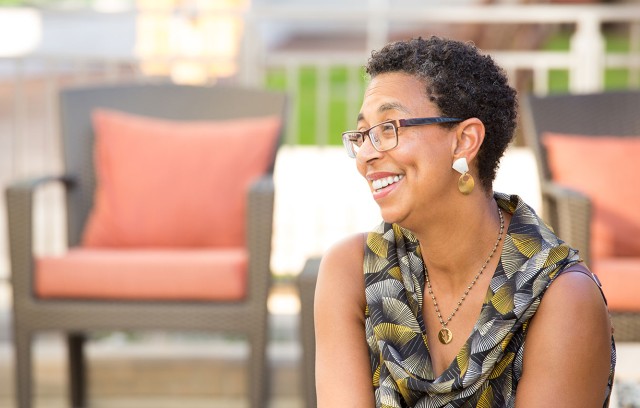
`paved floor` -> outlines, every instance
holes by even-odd
[[[168,407],[195,408],[240,408],[249,406],[244,398],[246,387],[244,362],[248,349],[241,341],[199,334],[134,333],[110,333],[97,335],[90,343],[87,351],[89,363],[89,392],[91,406],[97,408],[163,408]],[[266,408],[303,408],[303,400],[300,364],[301,349],[297,340],[298,318],[296,314],[271,316],[272,338],[269,353],[271,366],[270,387],[271,398]],[[64,344],[61,335],[48,333],[38,337],[34,345],[35,377],[34,382],[35,408],[49,408],[68,407],[66,396],[66,370]],[[640,408],[640,343],[619,343],[616,382],[611,408]],[[0,408],[15,408],[12,346],[6,337],[0,341]],[[6,312],[0,322],[0,334],[8,334]]]
[[[100,340],[89,348],[91,386],[89,390],[91,406],[97,408],[161,408],[168,407],[195,408],[203,407],[216,408],[240,408],[248,405],[244,398],[244,369],[241,362],[245,352],[242,345],[189,340],[169,340],[158,337],[122,345],[117,338]],[[64,355],[61,339],[50,335],[41,338],[36,347],[36,408],[50,408],[67,407]],[[270,408],[303,408],[298,362],[299,352],[297,345],[290,343],[272,346],[270,352],[272,367]],[[640,408],[640,343],[620,343],[618,347],[618,362],[616,384],[611,408]],[[14,408],[13,392],[12,351],[8,343],[1,343],[0,348],[0,408]]]
[[[158,408],[171,407],[192,408],[236,408],[247,407],[245,363],[249,348],[241,339],[198,333],[137,332],[131,333],[111,333],[94,333],[87,348],[89,387],[89,400],[92,407],[103,408]],[[302,408],[301,351],[298,339],[299,317],[297,313],[295,293],[292,287],[278,287],[276,293],[270,300],[270,343],[268,351],[271,375],[268,379],[271,397],[265,408]],[[34,342],[34,380],[35,408],[68,407],[66,392],[67,388],[66,355],[63,337],[57,333],[42,333]],[[14,408],[14,363],[10,329],[9,295],[5,285],[0,282],[0,408]]]
[[[210,407],[240,408],[248,406],[245,396],[245,371],[243,361],[247,353],[242,344],[211,339],[169,339],[158,336],[152,339],[124,342],[116,338],[95,341],[88,349],[89,373],[89,400],[92,407],[110,407],[114,408],[137,407],[177,407],[185,408]],[[36,408],[68,407],[65,357],[62,339],[51,334],[40,338],[35,347],[35,382]],[[298,362],[299,350],[294,343],[271,346],[270,350],[271,372],[271,397],[268,408],[302,408]],[[13,361],[10,347],[5,342],[0,348],[0,407],[12,408],[16,405],[13,399]]]

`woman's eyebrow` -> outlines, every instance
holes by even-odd
[[[410,113],[408,109],[404,106],[401,104],[397,102],[392,102],[388,103],[385,103],[379,106],[378,111],[378,113],[382,113],[391,110],[397,110],[408,114]]]
[[[408,109],[401,104],[396,102],[392,102],[388,103],[384,103],[377,108],[378,113],[382,113],[386,112],[390,110],[395,110],[403,112],[408,114],[410,113]],[[360,111],[357,118],[357,122],[364,120],[364,114]]]

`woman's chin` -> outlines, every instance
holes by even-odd
[[[401,224],[401,223],[406,217],[401,216],[400,214],[394,211],[386,211],[382,209],[381,208],[380,214],[382,218],[382,219],[385,223],[394,224]]]

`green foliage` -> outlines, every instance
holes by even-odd
[[[7,7],[24,6],[26,2],[23,0],[0,0],[0,7]]]
[[[282,69],[275,69],[268,72],[266,81],[268,88],[276,90],[299,89],[295,100],[291,102],[296,104],[294,110],[297,114],[297,128],[293,130],[292,143],[306,145],[323,144],[322,136],[317,134],[319,111],[326,108],[329,118],[326,126],[329,135],[326,144],[337,145],[341,144],[341,133],[345,130],[354,126],[356,119],[347,117],[350,107],[357,112],[361,102],[361,91],[364,87],[364,76],[362,71],[358,72],[359,84],[359,90],[357,94],[357,100],[349,100],[349,73],[347,67],[332,67],[328,72],[329,93],[328,98],[328,106],[323,107],[317,106],[317,94],[321,75],[315,67],[302,67],[298,72],[298,84],[287,84],[286,72]]]

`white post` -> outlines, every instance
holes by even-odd
[[[369,53],[374,50],[378,50],[384,46],[388,42],[389,34],[389,0],[369,0],[369,12],[367,18],[367,48],[366,52]]]
[[[264,66],[263,55],[261,48],[260,39],[256,25],[259,19],[252,10],[248,10],[244,16],[243,35],[241,43],[241,49],[238,60],[238,74],[240,79],[240,83],[247,86],[258,86],[264,85],[257,82],[261,76],[259,72],[260,68]]]
[[[605,42],[601,32],[601,22],[596,11],[584,11],[578,18],[575,32],[571,39],[571,53],[574,57],[569,80],[570,91],[574,93],[582,93],[597,92],[602,90],[604,86],[605,52]]]
[[[535,65],[533,70],[534,82],[533,86],[535,94],[539,96],[544,96],[548,94],[549,90],[549,69],[544,66],[539,66]]]

